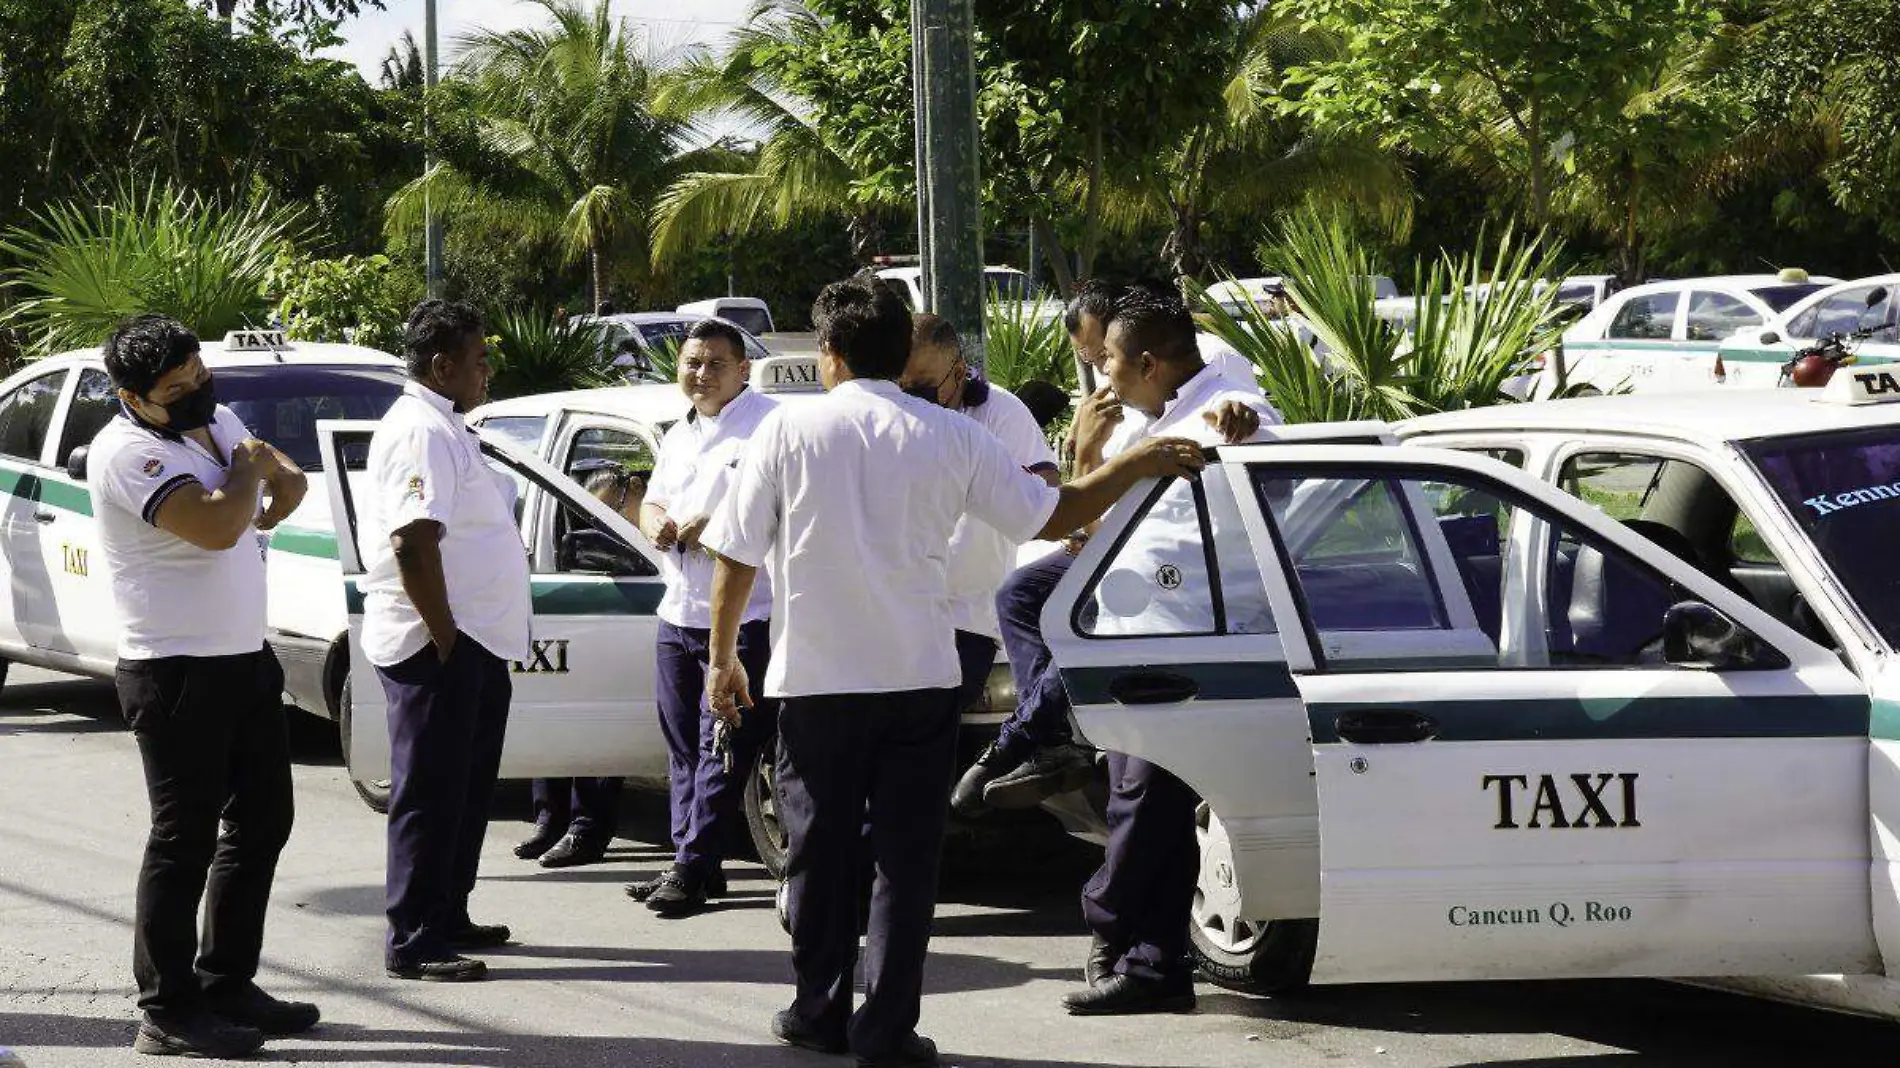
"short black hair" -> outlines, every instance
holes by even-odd
[[[924,346],[957,348],[961,345],[959,335],[953,324],[948,320],[933,313],[919,313],[913,316],[913,331],[912,344],[913,350]]]
[[[176,319],[161,314],[145,313],[121,321],[102,347],[104,364],[115,386],[144,399],[164,375],[188,362],[202,347],[197,336]]]
[[[1105,325],[1111,316],[1115,300],[1121,293],[1122,287],[1097,279],[1087,279],[1078,283],[1070,300],[1064,310],[1063,323],[1066,330],[1072,337],[1080,332],[1083,315],[1092,316]]]
[[[1109,328],[1121,330],[1135,351],[1146,351],[1158,359],[1174,361],[1200,360],[1193,320],[1180,294],[1164,283],[1148,284],[1131,285],[1116,299],[1108,321]]]
[[[1042,379],[1032,379],[1022,383],[1013,391],[1028,409],[1039,426],[1045,430],[1069,409],[1071,401],[1069,395],[1060,387]]]
[[[411,376],[419,379],[428,376],[434,355],[454,353],[471,337],[484,337],[483,316],[469,304],[430,299],[418,304],[407,319],[404,332],[406,363]]]
[[[615,314],[615,308],[611,300],[602,300],[597,303],[595,310],[595,314],[599,316],[610,316]]]
[[[910,355],[912,340],[911,312],[898,294],[878,278],[862,275],[831,283],[822,290],[813,306],[813,319],[819,345],[841,359],[855,378],[894,380],[901,375]]]
[[[750,354],[745,346],[743,336],[737,327],[727,321],[716,318],[707,318],[694,323],[686,332],[686,340],[697,340],[703,342],[714,340],[720,340],[725,342],[738,360],[743,361],[750,359]]]

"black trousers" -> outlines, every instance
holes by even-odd
[[[1082,896],[1083,917],[1093,932],[1121,954],[1114,970],[1145,979],[1188,979],[1192,971],[1188,950],[1191,910],[1199,872],[1199,854],[1194,822],[1197,800],[1191,788],[1166,770],[1140,758],[1112,752],[1108,756],[1111,791],[1107,806],[1108,837],[1103,864],[1086,884]]]
[[[781,702],[777,772],[781,817],[789,838],[788,875],[796,993],[792,1009],[803,1022],[827,1035],[844,1034],[853,1052],[864,1058],[891,1054],[914,1030],[919,1017],[923,969],[934,911],[941,847],[954,775],[959,714],[954,688],[891,693],[791,697]],[[858,955],[861,874],[868,860],[876,868],[864,945],[865,998],[853,1013],[853,981]]]
[[[392,762],[385,906],[389,927],[385,959],[390,965],[443,959],[451,954],[448,937],[470,922],[467,907],[475,882],[505,735],[512,685],[506,662],[463,633],[446,662],[440,661],[432,643],[399,665],[377,668],[387,699]]]
[[[114,677],[122,711],[140,750],[151,811],[151,827],[139,874],[136,897],[133,965],[141,1009],[155,1017],[179,1018],[194,1012],[203,991],[249,983],[257,972],[275,866],[293,824],[293,793],[282,695],[284,674],[269,646],[257,652],[230,656],[120,660]],[[202,940],[196,928],[201,899],[205,910]]]
[[[619,777],[578,777],[574,778],[538,778],[532,781],[531,792],[536,827],[563,830],[586,843],[606,845],[616,836],[618,807],[624,780]]]

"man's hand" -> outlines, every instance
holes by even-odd
[[[432,636],[431,641],[435,649],[439,663],[447,664],[459,639],[459,631],[452,630],[447,633],[446,639]]]
[[[742,709],[753,708],[753,701],[749,691],[749,677],[741,661],[734,660],[710,663],[707,675],[706,690],[710,707],[715,716],[736,725],[742,720]]]
[[[1238,401],[1229,400],[1222,403],[1213,410],[1203,413],[1203,420],[1221,435],[1223,441],[1229,445],[1239,444],[1249,439],[1259,430],[1260,416],[1254,409]]]
[[[231,447],[231,470],[262,480],[268,479],[280,469],[277,452],[267,443],[255,438],[245,438]]]
[[[676,536],[678,544],[682,550],[690,552],[699,549],[699,537],[710,521],[710,516],[702,515],[689,520],[685,523],[677,527]]]
[[[1099,457],[1113,431],[1123,418],[1123,406],[1111,387],[1104,386],[1088,397],[1078,407],[1070,432],[1077,457]]]
[[[1193,478],[1206,464],[1201,445],[1191,440],[1182,438],[1150,438],[1136,445],[1123,454],[1124,460],[1142,477],[1174,477]]]
[[[665,518],[649,534],[657,550],[664,552],[672,548],[679,537],[679,527],[671,518]]]

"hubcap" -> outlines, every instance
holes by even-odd
[[[1241,901],[1233,866],[1231,843],[1223,825],[1204,801],[1196,809],[1196,832],[1201,861],[1192,910],[1193,924],[1205,942],[1223,953],[1246,956],[1254,951],[1265,932],[1266,923],[1245,918],[1240,915]]]
[[[774,845],[781,850],[787,848],[787,836],[777,816],[772,751],[768,749],[761,753],[755,776],[755,787],[758,793],[758,806],[762,822],[766,825],[768,836]]]

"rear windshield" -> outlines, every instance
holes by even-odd
[[[1744,449],[1765,481],[1772,487],[1827,566],[1889,646],[1900,647],[1900,570],[1893,566],[1892,546],[1900,535],[1900,425],[1791,438],[1779,438],[1745,444]]]
[[[231,409],[255,435],[281,449],[308,473],[322,470],[315,426],[319,419],[381,419],[402,392],[405,377],[394,368],[320,366],[281,364],[222,368],[214,371],[218,401]]]
[[[1824,288],[1822,284],[1790,284],[1757,288],[1749,291],[1776,312],[1782,312],[1801,299]]]

